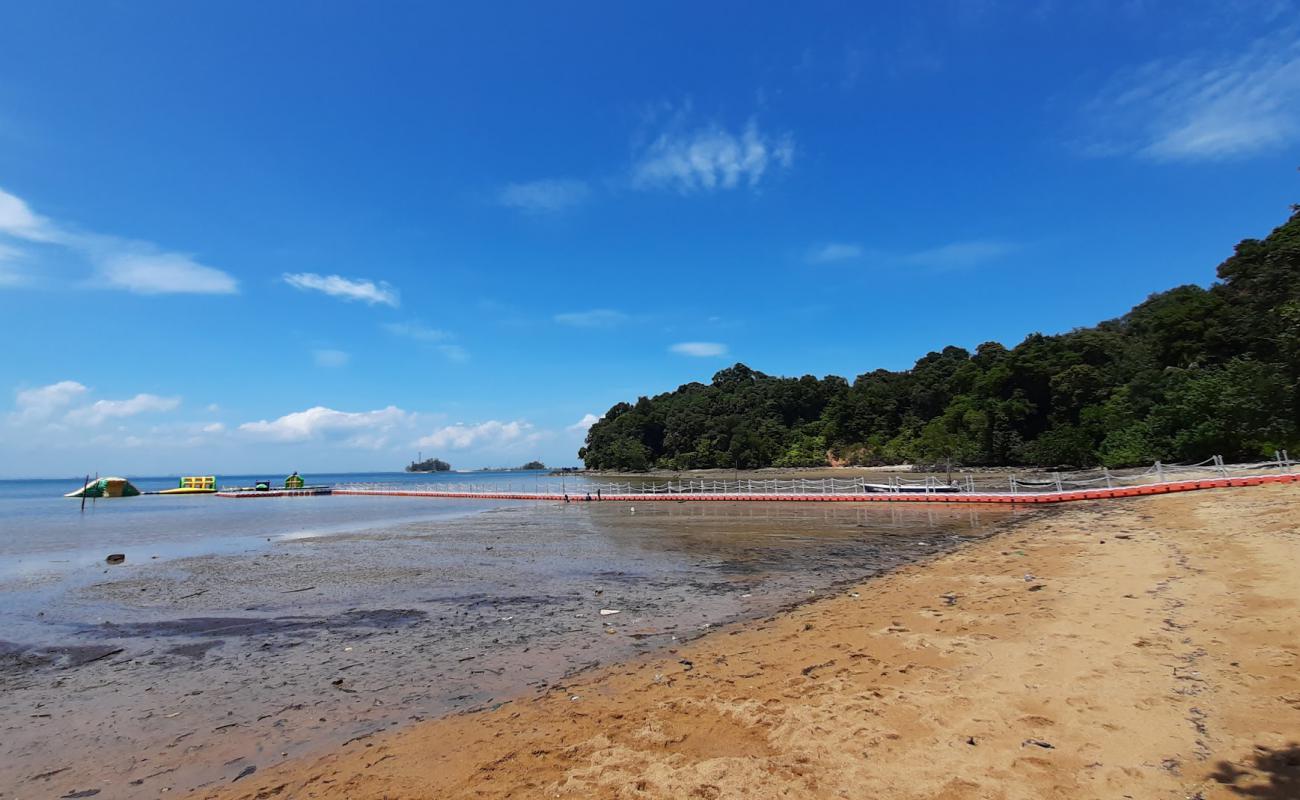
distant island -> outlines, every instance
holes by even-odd
[[[541,470],[547,470],[546,465],[540,461],[534,460],[517,467],[483,467],[474,471],[481,472],[511,472]]]
[[[414,461],[404,468],[406,472],[444,472],[451,471],[452,467],[449,463],[436,458],[432,458],[421,461]]]
[[[898,464],[988,466],[1124,467],[1161,460],[1197,462],[1218,454],[1235,461],[1273,458],[1276,451],[1300,452],[1300,204],[1289,219],[1263,240],[1245,239],[1218,268],[1218,281],[1206,288],[1192,283],[1154,294],[1117,319],[1055,335],[1032,333],[1012,349],[989,340],[973,350],[951,345],[921,357],[909,371],[872,370],[850,381],[838,376],[776,377],[737,364],[717,372],[710,384],[690,383],[670,392],[614,405],[591,427],[579,456],[589,469],[627,471]]]

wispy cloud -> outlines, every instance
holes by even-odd
[[[669,347],[670,351],[677,354],[694,357],[719,357],[727,355],[729,351],[726,344],[712,342],[683,342],[674,344]]]
[[[536,431],[531,423],[521,420],[506,422],[491,420],[469,426],[461,423],[443,427],[419,439],[417,444],[422,447],[438,449],[464,450],[473,448],[500,447],[509,445],[528,444],[538,441],[547,435],[543,432]]]
[[[566,430],[577,433],[585,433],[597,422],[604,418],[591,413],[587,413],[577,422],[572,425],[567,426]]]
[[[61,232],[51,221],[33,212],[21,198],[0,189],[0,233],[24,240],[36,242],[52,242],[60,238]]]
[[[147,413],[171,411],[179,407],[181,402],[180,397],[162,397],[154,394],[142,393],[126,400],[99,400],[86,407],[74,409],[65,416],[65,421],[72,425],[94,426],[99,425],[111,419],[125,418]]]
[[[314,273],[285,273],[282,277],[286,284],[303,291],[315,291],[347,301],[355,301],[364,302],[370,305],[381,304],[397,307],[400,301],[397,290],[385,282],[376,283],[367,279],[350,279],[335,275],[326,276]]]
[[[20,264],[24,256],[23,250],[0,242],[0,288],[25,285],[31,282],[31,276],[24,271]]]
[[[504,206],[532,214],[560,212],[581,204],[589,198],[591,190],[588,184],[584,181],[573,179],[546,179],[529,182],[507,184],[498,194],[498,202]]]
[[[795,148],[792,136],[786,133],[773,135],[760,130],[755,120],[751,119],[738,131],[729,130],[716,123],[688,129],[682,115],[678,115],[668,129],[656,136],[637,154],[632,169],[631,179],[633,187],[644,189],[673,189],[685,194],[756,186],[772,168],[788,168],[793,160]]]
[[[1001,259],[1023,248],[1017,243],[992,240],[969,240],[950,243],[942,246],[911,253],[904,258],[907,263],[936,270],[962,269],[975,267]]]
[[[859,244],[845,243],[828,243],[821,246],[813,248],[809,253],[806,259],[809,264],[824,264],[858,259],[866,255],[864,250]]]
[[[1244,51],[1230,56],[1200,56],[1174,61],[1152,61],[1116,77],[1083,109],[1092,136],[1079,143],[1084,151],[1096,155],[1135,155],[1159,161],[1191,161],[1245,157],[1300,142],[1300,29],[1291,26],[1281,33],[1259,39]]]
[[[79,382],[70,379],[39,387],[17,391],[15,399],[15,411],[11,419],[18,422],[27,423],[48,420],[73,404],[88,392],[88,388]]]
[[[363,412],[345,412],[322,406],[317,406],[284,415],[274,420],[263,420],[241,424],[238,430],[251,438],[275,442],[288,443],[327,439],[340,440],[346,445],[369,448],[378,448],[388,443],[388,434],[413,422],[413,415],[391,404],[386,408]]]
[[[417,322],[398,322],[396,323],[385,323],[382,327],[392,335],[427,343],[438,342],[451,338],[451,334],[444,330],[429,327]]]
[[[470,360],[470,356],[467,350],[462,346],[455,344],[442,344],[437,346],[438,352],[450,361],[461,363],[466,362]]]
[[[594,309],[585,311],[561,313],[554,316],[554,321],[563,325],[592,328],[603,327],[613,327],[629,320],[629,316],[622,312],[610,309]]]
[[[382,328],[392,335],[410,340],[430,347],[449,361],[463,363],[470,359],[469,353],[463,346],[450,342],[455,336],[448,331],[427,326],[417,321],[385,323]]]
[[[71,251],[93,264],[98,277],[93,286],[121,289],[140,294],[233,294],[238,292],[238,282],[226,272],[200,263],[190,254],[168,251],[152,243],[108,235],[84,232],[55,222],[32,211],[22,199],[0,189],[0,236],[52,246]],[[10,245],[5,251],[11,255],[15,251]]]
[[[316,365],[321,367],[330,368],[340,368],[346,366],[350,360],[350,355],[346,352],[334,349],[317,349],[313,351],[313,357]]]
[[[97,262],[102,279],[107,285],[145,295],[191,293],[198,294],[232,294],[238,292],[238,283],[226,272],[198,263],[191,255],[160,251],[144,242],[110,246],[96,251],[92,259]]]

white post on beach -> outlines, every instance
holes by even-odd
[[[1107,489],[1113,488],[1112,480],[1111,475],[1107,467],[1103,467],[1103,471],[1106,483]]]
[[[1164,478],[1163,465],[1158,459],[1155,463],[1155,468],[1157,476],[1157,483],[1164,483]]]
[[[1061,492],[1063,490],[1060,473],[1058,472],[1054,472],[1053,475],[1054,476],[1055,488],[1057,492]]]

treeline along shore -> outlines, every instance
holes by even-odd
[[[1291,218],[1263,240],[1245,239],[1217,269],[1218,281],[1206,288],[1189,283],[1152,296],[1121,317],[1059,335],[1032,334],[1013,349],[988,341],[971,352],[955,345],[923,356],[910,371],[875,370],[858,376],[852,383],[839,376],[773,377],[738,364],[718,372],[709,384],[689,383],[671,392],[614,405],[589,431],[579,455],[589,469],[625,471],[938,463],[977,466],[1121,467],[1160,460],[1200,460],[1214,453],[1236,461],[1272,456],[1275,450],[1300,448],[1300,206],[1294,205]]]

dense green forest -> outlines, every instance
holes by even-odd
[[[925,355],[909,371],[874,370],[850,382],[838,376],[787,378],[769,376],[738,363],[717,373],[710,384],[688,383],[671,392],[614,406],[590,430],[579,454],[588,468],[622,470],[817,466],[826,464],[951,463],[960,465],[1123,466],[1161,460],[1200,460],[1219,453],[1229,460],[1252,459],[1300,444],[1300,207],[1294,207],[1292,217],[1263,240],[1245,239],[1218,269],[1218,280],[1208,289],[1188,284],[1152,296],[1122,317],[1059,335],[1032,334],[1011,350],[996,342],[981,343],[973,353],[955,345]]]

